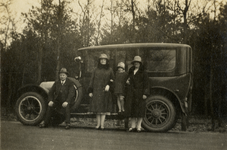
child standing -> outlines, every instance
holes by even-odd
[[[123,62],[119,62],[117,68],[116,76],[115,80],[114,93],[115,93],[117,97],[118,110],[120,110],[117,112],[121,115],[123,114],[125,110],[124,108],[124,104],[125,90],[125,86],[128,75],[127,71],[126,73],[125,70],[125,64]]]

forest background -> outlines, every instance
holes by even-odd
[[[18,31],[17,23],[10,7],[14,0],[2,0],[0,3],[1,19],[0,23],[1,67],[1,106],[7,109],[6,114],[13,112],[16,99],[16,93],[19,88],[27,84],[38,84],[43,81],[56,80],[59,69],[64,66],[68,68],[69,72],[75,72],[75,64],[73,60],[77,53],[77,49],[82,47],[89,46],[111,44],[134,43],[182,43],[190,45],[193,50],[193,75],[192,110],[191,115],[197,115],[212,116],[214,114],[220,118],[227,116],[227,92],[226,88],[227,78],[227,4],[226,0],[205,0],[202,2],[198,0],[146,0],[142,1],[136,0],[98,0],[40,0],[39,3],[31,7],[28,12],[20,14],[22,15],[24,27]]]

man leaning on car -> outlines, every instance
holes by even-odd
[[[47,112],[43,122],[38,126],[41,128],[43,128],[48,127],[50,120],[50,119],[52,115],[55,110],[53,109],[62,110],[64,111],[66,120],[65,121],[66,124],[65,129],[70,129],[70,107],[72,103],[75,93],[74,85],[72,81],[71,81],[67,78],[68,74],[67,70],[66,68],[62,68],[59,72],[59,74],[60,80],[56,81],[53,85],[49,93],[48,100],[49,100]]]

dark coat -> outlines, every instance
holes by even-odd
[[[146,105],[146,101],[147,100],[143,99],[143,95],[149,96],[148,95],[150,94],[149,89],[149,80],[147,74],[144,70],[142,64],[139,69],[134,76],[134,71],[135,67],[134,66],[129,69],[128,78],[129,76],[130,85],[127,86],[127,92],[125,106],[125,116],[128,117],[144,117],[145,115]]]
[[[123,94],[121,95],[125,96],[125,87],[128,75],[128,73],[126,72],[116,72],[115,80],[114,85],[114,93],[117,94]]]
[[[92,76],[91,77],[88,91],[89,93],[93,93],[93,97],[92,97],[90,102],[89,111],[95,113],[103,113],[112,112],[113,107],[112,100],[112,96],[110,91],[105,91],[106,84],[112,86],[110,81],[111,79],[114,80],[114,75],[113,70],[109,67],[98,67],[92,72]]]
[[[52,87],[49,93],[48,101],[49,99],[49,101],[53,101],[54,103],[58,103],[62,104],[64,102],[68,102],[69,104],[73,103],[74,98],[75,94],[75,90],[73,82],[66,78],[66,80],[64,84],[62,85],[60,80],[55,82]]]

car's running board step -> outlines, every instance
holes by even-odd
[[[71,115],[96,115],[93,113],[71,113]],[[118,115],[118,113],[110,113],[110,115]]]

